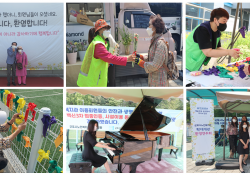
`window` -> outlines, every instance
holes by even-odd
[[[133,14],[134,18],[134,27],[137,28],[144,28],[146,29],[149,25],[149,21],[150,15],[146,14],[148,15],[140,14]]]
[[[131,11],[126,11],[124,14],[124,24],[129,28],[131,28]]]
[[[151,9],[152,12],[156,14],[160,14],[163,17],[181,17],[181,10],[182,4],[180,3],[149,3],[149,5]]]

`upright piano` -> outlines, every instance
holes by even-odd
[[[105,143],[109,143],[109,146],[115,148],[115,151],[103,148],[105,152],[113,164],[118,164],[117,172],[122,173],[122,164],[130,165],[130,172],[135,174],[136,169],[139,164],[149,160],[156,155],[158,149],[158,161],[161,161],[162,150],[164,147],[168,147],[170,144],[170,139],[171,135],[166,133],[158,132],[156,131],[168,125],[172,119],[157,112],[155,108],[162,100],[162,99],[152,97],[148,96],[144,96],[143,99],[137,106],[121,128],[120,131],[105,131],[105,138],[100,139],[99,141]]]

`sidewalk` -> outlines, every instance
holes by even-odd
[[[215,169],[215,165],[216,161],[222,158],[223,156],[223,148],[221,145],[220,147],[216,146],[215,155],[216,153],[215,158],[216,156],[215,162],[213,165],[209,166],[206,165],[198,166],[195,165],[195,161],[192,161],[192,143],[186,143],[187,156],[186,163],[186,169],[187,173],[240,173],[239,169],[231,170],[219,169]],[[245,172],[246,173],[250,173],[250,161],[248,158],[247,162],[247,166],[244,166],[243,168]],[[229,146],[226,146],[226,152],[225,150],[226,156],[225,154],[226,158],[229,157]]]

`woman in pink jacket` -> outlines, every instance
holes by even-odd
[[[28,64],[27,56],[25,52],[24,53],[22,47],[19,47],[18,49],[18,53],[16,54],[16,75],[18,78],[18,83],[20,86],[22,82],[25,86],[26,84],[26,78],[27,72],[26,68]],[[17,67],[20,67],[17,64],[19,63],[22,63],[22,67],[21,69]]]

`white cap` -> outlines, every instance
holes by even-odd
[[[0,124],[4,124],[6,122],[7,118],[7,113],[4,111],[0,111]]]

